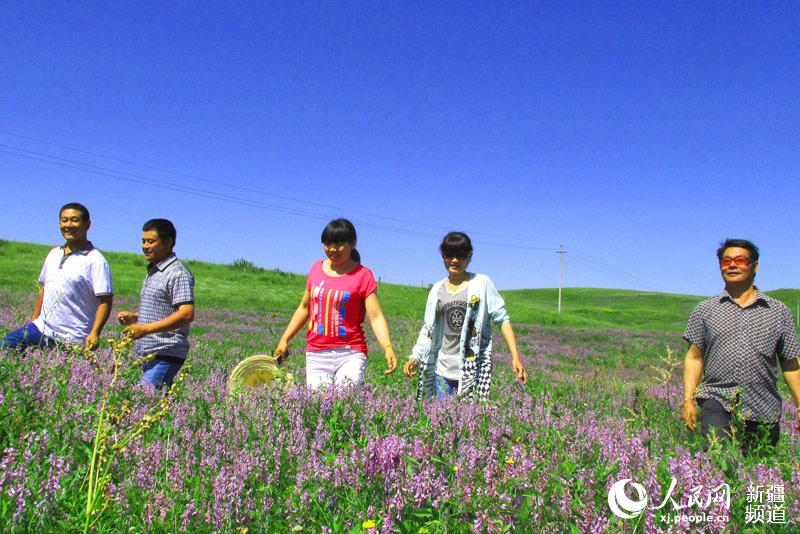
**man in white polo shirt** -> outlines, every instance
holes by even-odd
[[[0,340],[0,348],[7,347],[21,351],[31,346],[54,347],[58,343],[83,346],[88,349],[94,349],[111,311],[113,290],[109,265],[101,254],[86,237],[91,224],[88,208],[78,203],[70,203],[63,206],[59,212],[59,226],[66,243],[51,250],[46,259],[38,280],[40,287],[32,316],[32,322],[9,334],[4,340]]]

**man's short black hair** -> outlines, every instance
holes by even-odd
[[[59,219],[63,211],[71,209],[79,211],[83,220],[86,221],[90,221],[90,215],[89,211],[85,206],[77,202],[67,203],[68,204],[63,205],[59,211]]]
[[[750,259],[754,262],[758,262],[759,256],[759,250],[757,246],[749,240],[729,238],[722,242],[716,252],[719,261],[723,257],[724,251],[728,248],[743,248],[749,251]]]
[[[176,240],[176,229],[172,222],[166,219],[151,219],[144,223],[142,230],[143,232],[155,230],[161,240],[173,239],[171,240],[174,247]]]

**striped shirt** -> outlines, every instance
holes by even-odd
[[[783,303],[757,290],[755,301],[743,308],[725,291],[698,304],[689,319],[683,338],[697,347],[704,355],[703,379],[696,393],[697,398],[711,398],[720,402],[728,411],[732,411],[734,398],[738,395],[741,402],[741,409],[746,419],[767,422],[776,422],[780,421],[782,402],[777,387],[776,365],[778,355],[785,361],[800,357],[800,347],[791,312]]]
[[[194,303],[194,278],[192,274],[175,255],[172,254],[154,266],[151,262],[147,267],[147,274],[142,286],[138,314],[138,322],[144,324],[160,321],[175,312],[179,305]],[[177,329],[147,335],[135,341],[135,351],[142,356],[152,354],[182,358],[188,354],[189,346],[188,337],[191,325],[186,325]]]

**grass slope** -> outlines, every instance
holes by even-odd
[[[513,322],[555,326],[611,328],[681,332],[692,309],[703,297],[622,290],[583,288],[566,288],[563,293],[563,312],[557,313],[557,289],[537,289],[502,291]],[[290,311],[297,305],[305,284],[305,276],[258,268],[247,262],[224,265],[188,260],[187,264],[196,276],[197,304],[240,310]],[[50,246],[0,240],[0,287],[10,292],[36,292],[36,279]],[[387,284],[382,284],[380,290],[381,302],[387,316],[421,320],[427,292],[424,288]],[[145,262],[141,256],[129,253],[103,252],[111,265],[116,294],[121,297],[137,298],[143,276]],[[781,289],[769,293],[785,302],[794,311],[800,298],[800,289]]]

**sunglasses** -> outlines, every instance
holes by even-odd
[[[719,262],[721,267],[728,267],[734,264],[739,267],[746,267],[751,264],[755,263],[755,260],[744,256],[737,256],[732,258],[730,257],[724,257],[720,258]]]

